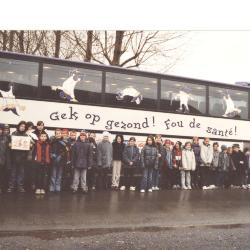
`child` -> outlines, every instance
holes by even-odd
[[[47,140],[47,135],[46,133],[42,131],[39,136],[39,140],[35,143],[35,146],[33,152],[33,159],[35,162],[34,166],[35,186],[35,194],[45,194],[45,180],[48,169],[48,167],[50,163],[50,146]]]
[[[165,157],[161,173],[161,181],[162,186],[163,186],[169,189],[172,189],[173,185],[172,180],[173,162],[172,155],[173,157],[171,146],[171,141],[169,140],[165,140],[164,145],[165,152],[164,153]]]
[[[186,142],[183,150],[182,151],[182,158],[181,177],[181,181],[182,189],[187,189],[191,190],[191,180],[190,171],[195,171],[196,165],[195,156],[191,146],[191,144],[190,142]]]
[[[52,169],[50,181],[50,186],[49,190],[52,192],[60,192],[61,190],[61,183],[63,171],[63,169],[65,161],[65,154],[67,153],[64,146],[62,142],[62,136],[61,129],[56,129],[55,132],[55,136],[51,142],[51,153],[52,165]]]
[[[201,146],[200,157],[201,155],[201,176],[202,188],[203,190],[208,189],[209,189],[210,181],[210,170],[213,158],[213,149],[209,143],[210,143],[210,139],[208,138],[204,138],[204,140]]]
[[[89,135],[88,140],[92,148],[92,165],[90,169],[87,173],[87,177],[88,185],[92,190],[95,190],[96,188],[96,183],[97,165],[97,144],[95,140],[96,134],[94,133],[89,133]]]
[[[197,137],[193,137],[192,149],[193,149],[195,155],[196,163],[196,169],[195,171],[191,171],[191,185],[192,187],[197,189],[200,188],[200,165],[201,161],[200,152],[199,138]]]
[[[108,187],[108,172],[110,171],[112,164],[113,153],[113,149],[112,145],[109,140],[110,134],[109,132],[105,131],[104,131],[102,135],[103,135],[103,139],[102,140],[97,146],[97,150],[98,154],[97,154],[98,174],[98,178],[101,182],[103,184],[99,185],[104,189],[107,189]]]
[[[11,157],[12,161],[11,168],[11,175],[9,183],[9,187],[7,191],[8,192],[12,192],[14,189],[16,185],[17,187],[18,192],[23,193],[25,192],[24,187],[24,170],[27,159],[28,151],[24,150],[18,150],[14,149],[16,150],[11,150]],[[27,137],[26,130],[26,123],[25,121],[21,121],[17,126],[17,130],[11,134],[13,135],[11,136],[23,136]]]
[[[219,146],[218,142],[214,142],[213,145],[213,156],[210,172],[210,184],[209,188],[212,189],[216,188],[216,178],[218,177],[216,177],[218,165],[219,159]]]
[[[114,142],[112,143],[113,151],[113,160],[112,179],[112,184],[111,188],[115,190],[118,190],[120,180],[120,176],[122,161],[122,157],[123,151],[125,147],[123,135],[116,135]]]
[[[232,158],[232,154],[233,152],[232,147],[228,147],[227,149],[227,153],[229,160],[229,169],[228,178],[229,176],[228,181],[228,186],[230,186],[232,188],[236,187],[236,181],[237,183],[236,176],[236,168]]]
[[[141,188],[140,192],[143,193],[144,193],[147,188],[148,190],[148,192],[152,192],[152,179],[153,169],[158,169],[158,152],[154,139],[154,137],[150,135],[150,136],[147,137],[146,144],[143,148],[141,152],[141,163],[143,170],[143,175],[141,183]]]
[[[0,194],[1,194],[3,189],[4,183],[4,178],[6,169],[7,157],[7,153],[9,146],[9,141],[7,136],[3,134],[3,129],[4,127],[1,123],[0,128]]]
[[[173,152],[172,150],[173,155],[172,160],[173,158],[173,163],[172,178],[173,188],[176,189],[180,188],[180,170],[182,166],[182,161],[181,156],[182,158],[182,152],[181,147],[182,143],[179,141],[178,140],[175,144],[174,148],[173,146]]]
[[[86,193],[88,190],[86,177],[87,175],[87,170],[91,168],[92,164],[92,148],[90,144],[87,140],[87,136],[85,132],[81,131],[78,139],[76,143],[73,145],[72,150],[72,163],[74,170],[74,174],[73,181],[72,185],[73,193],[77,192],[77,191],[79,184],[79,179],[80,181],[80,185],[83,192]]]
[[[226,184],[226,180],[228,179],[228,174],[230,165],[230,161],[229,157],[227,153],[227,147],[226,145],[222,145],[221,147],[221,151],[219,154],[218,166],[217,171],[217,178],[216,185],[220,188],[225,188]]]
[[[160,172],[162,168],[164,159],[165,159],[165,150],[162,144],[162,142],[161,135],[156,135],[155,138],[156,145],[158,152],[158,159],[159,157],[158,163],[158,167],[156,170],[154,167],[153,171],[153,175],[152,184],[153,185],[152,190],[158,191],[159,190],[159,186]]]
[[[120,190],[126,190],[124,189],[128,188],[132,191],[135,191],[135,181],[134,174],[135,170],[138,165],[139,159],[140,156],[138,147],[135,144],[136,140],[135,137],[130,137],[128,144],[125,148],[123,152],[123,161],[124,165],[123,169],[124,171],[123,186],[121,186]]]
[[[47,141],[49,137],[48,136],[48,135],[45,130],[44,123],[43,121],[39,121],[38,120],[37,125],[33,133],[37,136],[38,139],[39,137],[39,135],[43,132],[45,132],[47,136]]]
[[[236,177],[236,185],[241,187],[241,188],[245,189],[247,188],[245,184],[245,171],[246,173],[245,158],[244,153],[241,151],[240,150],[239,144],[234,144],[233,147],[232,159],[234,164],[236,168],[236,173],[235,171]]]

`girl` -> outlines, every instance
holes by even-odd
[[[154,139],[154,137],[150,135],[150,136],[147,137],[146,144],[143,148],[141,152],[141,163],[143,170],[143,177],[141,183],[141,194],[142,192],[143,194],[148,187],[148,192],[152,192],[152,179],[153,169],[158,169],[158,152]]]
[[[172,189],[173,183],[172,184],[172,179],[173,161],[172,156],[171,141],[169,140],[165,140],[164,145],[164,157],[165,157],[162,169],[161,177],[162,177],[161,181],[163,186],[168,189]]]
[[[118,190],[120,179],[121,168],[122,162],[122,157],[123,151],[125,147],[123,135],[116,135],[114,142],[112,143],[113,151],[113,160],[112,165],[113,163],[112,176],[112,184],[111,188],[115,190]]]
[[[182,189],[192,189],[191,186],[191,178],[190,173],[191,171],[195,171],[196,166],[196,162],[194,153],[192,149],[191,144],[190,142],[186,142],[184,148],[182,152],[182,158],[181,177],[181,181]]]
[[[199,138],[197,137],[193,137],[192,149],[193,149],[195,155],[196,165],[196,170],[191,172],[191,185],[192,187],[197,189],[200,188],[200,165],[201,161],[200,152]]]
[[[176,189],[180,188],[180,171],[179,171],[181,167],[182,163],[181,156],[182,158],[182,152],[181,147],[182,143],[179,141],[178,140],[173,148],[173,154],[172,159],[173,157],[173,163],[172,178],[173,188]]]

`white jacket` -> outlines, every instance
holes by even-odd
[[[211,145],[210,144],[208,145],[204,145],[204,143],[202,143],[200,152],[201,160],[202,160],[201,165],[203,165],[203,166],[207,164],[211,164],[213,159],[213,149]]]
[[[196,162],[194,153],[192,149],[191,150],[183,149],[182,154],[182,170],[193,171],[195,171],[196,167]]]

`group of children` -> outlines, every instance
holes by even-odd
[[[200,144],[198,137],[194,137],[192,142],[188,141],[183,145],[179,140],[175,144],[170,140],[163,141],[161,135],[148,136],[145,144],[141,150],[136,145],[136,138],[131,136],[126,144],[122,135],[116,135],[114,141],[110,142],[110,134],[107,130],[103,132],[101,141],[97,144],[95,133],[88,133],[82,129],[77,139],[77,131],[65,129],[56,129],[54,136],[49,138],[42,121],[37,122],[35,130],[32,122],[21,121],[17,126],[17,130],[10,135],[10,127],[6,125],[0,125],[0,193],[6,185],[7,192],[33,190],[37,194],[45,194],[46,190],[53,192],[59,192],[64,189],[71,189],[74,193],[80,190],[85,193],[89,190],[102,189],[123,190],[128,189],[135,192],[137,185],[141,192],[152,192],[161,189],[206,189],[236,187],[240,187],[244,189],[250,188],[248,178],[250,170],[250,161],[248,149],[241,151],[239,145],[235,144],[231,147],[222,146],[219,151],[219,145],[216,141],[211,146],[209,138],[205,138]],[[30,150],[12,149],[12,136],[24,136],[30,138]],[[143,175],[138,186],[136,176],[138,172]],[[112,172],[111,183],[109,176]],[[124,173],[121,179],[121,172]]]

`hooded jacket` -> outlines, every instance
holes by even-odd
[[[139,162],[140,156],[139,150],[137,146],[133,146],[127,145],[124,150],[123,153],[123,162],[125,165],[125,167],[134,167],[138,166]],[[133,162],[133,164],[131,165],[128,163]]]
[[[109,141],[103,140],[97,146],[97,162],[98,166],[102,167],[103,168],[111,168],[112,164],[113,156],[113,149],[112,145]]]
[[[158,162],[159,158],[158,156],[158,152],[157,148],[151,145],[145,145],[142,150],[141,153],[141,164],[142,168],[151,168],[158,169]]]
[[[91,145],[87,140],[83,141],[80,140],[80,138],[79,136],[76,142],[72,147],[72,166],[76,168],[87,169],[92,167],[92,149]]]
[[[192,149],[188,150],[190,149],[183,149],[182,152],[182,170],[191,171],[195,171],[196,167],[196,161],[194,153]]]
[[[200,152],[201,160],[201,166],[210,166],[212,162],[213,158],[213,149],[211,145],[210,144],[206,145],[203,143],[202,143]]]

